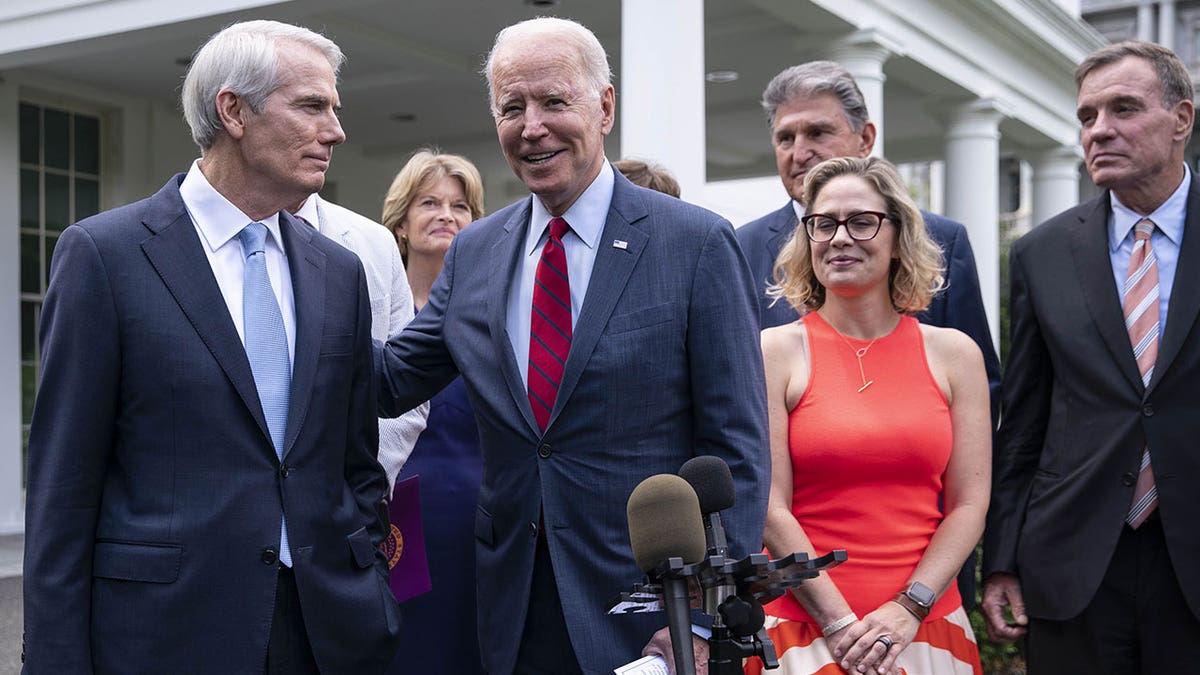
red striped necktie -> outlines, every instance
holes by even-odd
[[[1133,249],[1131,253],[1126,281],[1123,288],[1123,302],[1125,322],[1144,386],[1148,386],[1152,378],[1159,345],[1159,278],[1156,258],[1150,242],[1150,237],[1156,226],[1150,219],[1143,219],[1135,225]],[[1132,502],[1125,521],[1136,530],[1157,507],[1157,495],[1148,447],[1144,447]]]
[[[546,428],[556,400],[571,342],[572,330],[571,299],[566,254],[562,239],[570,226],[561,218],[553,218],[549,224],[549,236],[545,244],[536,270],[532,306],[528,374],[528,395],[535,419],[542,430]]]

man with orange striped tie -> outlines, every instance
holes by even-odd
[[[1192,651],[1200,631],[1200,406],[1200,187],[1183,159],[1195,118],[1190,73],[1176,54],[1156,44],[1124,41],[1088,55],[1076,72],[1081,138],[1091,179],[1106,192],[1049,220],[1014,244],[1011,255],[1011,350],[1004,382],[1004,414],[995,455],[995,484],[985,537],[983,609],[992,639],[1010,641],[1025,635],[1030,675],[1073,672],[1102,673],[1197,672]]]

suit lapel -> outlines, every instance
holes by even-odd
[[[1187,337],[1193,330],[1200,314],[1200,295],[1193,290],[1200,287],[1200,183],[1194,173],[1187,200],[1184,234],[1180,247],[1168,310],[1166,329],[1160,340],[1160,348],[1152,379],[1147,389],[1148,395],[1167,373],[1173,360],[1177,357]]]
[[[326,266],[326,255],[311,244],[314,229],[301,223],[285,212],[280,212],[279,220],[292,283],[295,310],[296,334],[288,417],[288,426],[285,438],[283,456],[287,455],[295,442],[308,410],[317,366],[325,314]]]
[[[1095,208],[1070,228],[1070,242],[1073,259],[1078,270],[1081,289],[1097,330],[1110,352],[1120,371],[1132,386],[1141,392],[1143,385],[1125,326],[1120,297],[1114,281],[1112,264],[1107,245],[1108,208],[1109,198],[1107,191],[1095,201]]]
[[[504,266],[494,278],[504,282],[493,284],[488,295],[488,318],[493,347],[499,358],[502,375],[516,406],[532,432],[539,436],[541,432],[534,417],[525,386],[517,367],[511,341],[507,329],[507,316],[508,300],[520,258],[524,253],[523,246],[531,212],[531,203],[528,199],[523,208],[516,209],[512,217],[505,223],[497,240],[493,245],[494,260],[504,261]]]
[[[770,223],[771,234],[765,241],[768,253],[768,259],[774,261],[778,253],[784,246],[795,230],[799,223],[796,212],[790,200],[783,208],[776,212],[775,216]]]
[[[548,424],[552,425],[576,385],[608,322],[648,241],[648,233],[632,225],[647,216],[647,212],[628,181],[617,174],[611,204],[605,226],[597,244],[596,258],[583,306],[576,324],[556,403]],[[616,239],[625,242],[625,246],[619,247],[611,245]]]
[[[179,195],[177,180],[159,192],[153,208],[146,213],[143,223],[154,234],[140,245],[144,253],[181,309],[252,414],[266,438],[270,436],[244,346],[233,322],[198,235]]]

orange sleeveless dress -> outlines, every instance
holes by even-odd
[[[905,585],[943,517],[939,499],[953,443],[949,405],[928,367],[919,322],[905,315],[891,333],[872,342],[843,337],[814,311],[800,319],[808,333],[811,363],[807,390],[789,417],[789,444],[793,467],[793,512],[819,555],[839,547],[848,551],[848,561],[827,573],[860,618],[894,597]],[[897,663],[910,675],[981,675],[978,648],[955,583],[940,598]],[[767,605],[768,629],[781,660],[781,675],[841,673],[818,626],[790,593]],[[757,675],[762,665],[757,659],[749,659],[745,673]],[[860,363],[855,351],[869,346]]]

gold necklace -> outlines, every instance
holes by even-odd
[[[857,359],[862,385],[856,392],[861,393],[873,383],[873,380],[867,380],[864,369],[862,359],[879,338],[872,339],[865,347],[856,348],[838,331],[834,329],[835,332],[842,340],[854,353]]]

